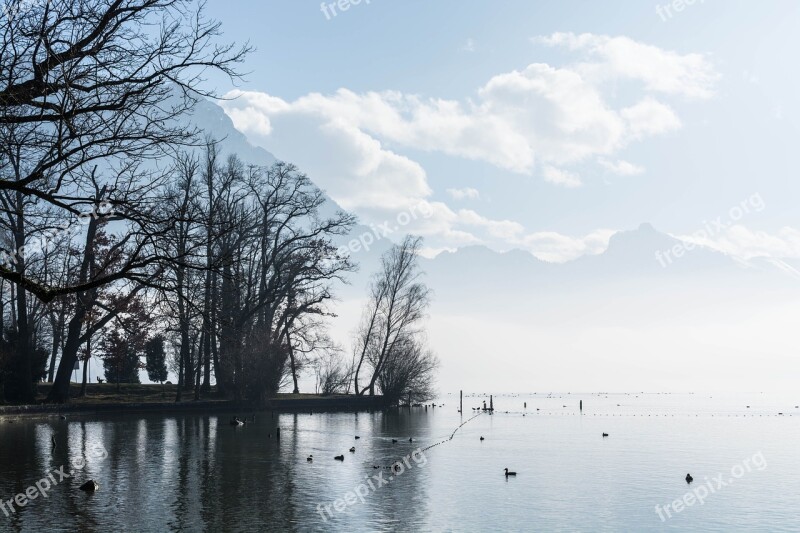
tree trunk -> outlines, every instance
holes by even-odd
[[[50,360],[48,374],[48,381],[52,384],[54,377],[56,360],[59,346],[61,345],[63,333],[65,316],[63,310],[53,322],[53,334]]]
[[[186,353],[187,359],[184,365],[184,390],[191,390],[194,379],[194,352],[193,348],[194,342],[192,342],[191,347]]]
[[[82,297],[79,296],[75,316],[69,321],[67,339],[62,352],[62,355],[54,381],[47,399],[51,403],[67,403],[69,400],[70,377],[73,370],[80,344],[80,332],[82,328],[82,322],[85,315],[85,306],[81,304]]]
[[[90,348],[90,343],[91,335],[86,341],[86,356],[83,362],[83,371],[81,388],[78,397],[85,397],[87,390],[87,376],[88,372],[89,360],[91,355]],[[89,328],[87,323],[87,334],[89,334]]]
[[[297,372],[294,354],[294,350],[293,349],[288,331],[287,332],[286,337],[287,343],[290,359],[290,366],[294,384],[293,394],[299,394],[299,389],[298,385]]]
[[[195,387],[194,400],[196,401],[200,400],[200,396],[201,376],[203,365],[203,360],[204,356],[207,358],[207,355],[204,355],[204,338],[206,336],[205,332],[201,332],[201,337],[200,342],[198,348],[198,352],[195,376]]]
[[[183,355],[184,346],[187,346],[187,344],[182,342],[181,349],[181,354],[179,358],[178,381],[177,386],[177,390],[175,402],[178,403],[182,401],[183,377],[183,368],[185,359]]]
[[[35,390],[32,372],[31,334],[28,321],[27,291],[20,287],[16,291],[18,344],[16,356],[20,359],[19,372],[17,379],[21,380],[20,387],[21,400],[25,403],[33,403],[35,399]],[[23,194],[16,192],[16,206],[18,211],[16,215],[16,225],[14,233],[15,246],[17,250],[24,250],[25,240],[25,220],[23,212]],[[25,276],[25,261],[24,252],[17,255],[16,271],[21,276]]]
[[[70,377],[74,367],[81,342],[81,329],[88,310],[93,300],[96,296],[96,290],[82,291],[76,294],[76,300],[75,313],[69,323],[67,333],[67,340],[62,351],[62,355],[56,376],[47,399],[50,403],[65,403],[69,401]],[[96,217],[91,217],[87,229],[87,233],[84,251],[79,277],[80,283],[85,283],[88,279],[91,266],[94,262],[94,256],[93,252],[98,223]]]

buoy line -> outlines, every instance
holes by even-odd
[[[420,451],[424,452],[434,447],[452,440],[459,429],[460,429],[465,425],[476,418],[482,415],[482,412],[475,415],[467,420],[463,422],[457,427],[455,429],[450,436],[450,437],[441,441],[426,447]]]

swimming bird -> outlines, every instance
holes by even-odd
[[[349,451],[353,453],[356,451],[355,447],[351,447]]]
[[[515,476],[518,474],[515,472],[507,470],[509,469],[507,468],[504,469],[505,475],[507,477],[511,476]]]
[[[80,486],[79,489],[80,490],[87,492],[94,492],[98,490],[99,490],[99,485],[96,481],[92,480],[89,480]]]
[[[309,455],[307,459],[307,462],[312,462],[313,460],[313,455]]]
[[[245,422],[241,420],[236,416],[234,416],[230,423],[233,426],[241,426],[245,425]]]
[[[413,438],[409,438],[409,441],[407,442],[413,442]]]
[[[65,420],[68,418],[64,415],[60,415],[59,417],[61,420]]]
[[[480,438],[480,441],[484,441],[484,437],[482,435]]]
[[[337,455],[339,456],[335,456],[334,459],[340,461],[344,461],[344,455]]]
[[[610,434],[604,433],[602,433],[602,437],[608,437],[609,435]]]
[[[693,482],[693,477],[688,472],[685,478],[685,479],[688,485],[689,484]]]
[[[399,441],[396,439],[392,439],[392,443],[396,443]]]
[[[360,436],[355,436],[356,441],[357,440],[360,439]]]

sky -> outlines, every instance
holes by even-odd
[[[233,100],[224,103],[225,110],[249,140],[303,169],[340,204],[371,225],[396,220],[399,214],[421,211],[427,216],[413,217],[407,229],[425,236],[427,255],[480,243],[499,251],[520,248],[548,261],[561,262],[604,251],[613,232],[635,228],[645,221],[672,235],[689,237],[720,219],[713,234],[698,237],[703,243],[737,256],[800,257],[796,147],[800,78],[791,52],[800,48],[800,5],[794,2],[695,1],[678,10],[669,2],[587,2],[365,0],[346,9],[307,0],[210,2],[208,15],[221,21],[226,38],[249,41],[256,49],[243,65],[248,74],[235,88],[222,78],[210,77],[208,83]],[[760,207],[739,215],[739,208],[758,197]]]
[[[207,82],[226,98],[220,105],[250,142],[297,166],[364,224],[423,235],[426,257],[479,244],[498,252],[522,249],[545,261],[565,264],[605,252],[613,235],[649,223],[659,231],[746,260],[800,259],[798,149],[800,75],[794,55],[800,48],[800,3],[789,1],[754,2],[713,0],[644,2],[546,1],[365,0],[334,5],[313,0],[208,1],[207,14],[221,21],[225,36],[256,47],[245,63],[246,79],[235,85],[214,75]],[[552,390],[597,391],[794,390],[800,366],[793,318],[799,310],[793,287],[763,290],[769,275],[749,287],[739,287],[740,277],[728,284],[658,287],[654,293],[631,286],[601,296],[575,293],[569,282],[549,295],[520,293],[520,299],[545,309],[542,313],[510,312],[499,304],[467,309],[459,298],[435,300],[428,333],[431,345],[441,358],[441,390]],[[363,302],[346,300],[337,307],[336,337],[346,346]]]

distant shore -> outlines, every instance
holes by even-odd
[[[172,413],[187,412],[248,412],[268,410],[281,411],[350,411],[383,409],[385,404],[381,396],[370,397],[349,395],[279,394],[270,400],[266,406],[258,406],[249,402],[239,402],[218,397],[215,390],[203,395],[203,399],[195,402],[192,390],[184,391],[182,402],[174,402],[177,391],[177,385],[139,384],[122,384],[118,393],[116,384],[87,384],[87,397],[73,398],[69,404],[48,404],[42,403],[22,405],[14,404],[0,405],[0,421],[12,420],[17,418],[46,417],[71,414],[78,415],[120,414],[150,412]],[[39,392],[43,401],[51,384],[39,384]],[[76,390],[80,387],[73,385]]]

